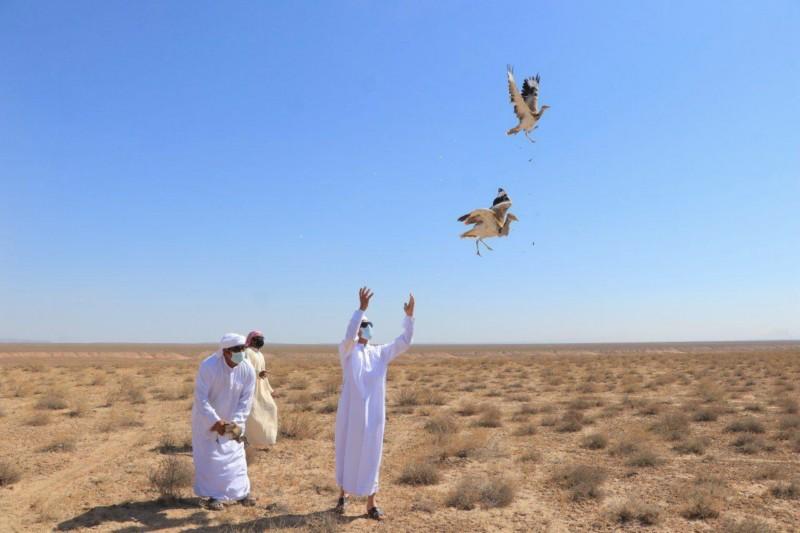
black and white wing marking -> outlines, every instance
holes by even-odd
[[[540,77],[538,73],[534,77],[530,77],[524,80],[521,95],[526,104],[534,113],[538,111],[538,101]]]

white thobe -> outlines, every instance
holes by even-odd
[[[195,470],[194,491],[196,495],[221,500],[239,500],[249,495],[250,487],[245,456],[244,444],[220,435],[210,428],[219,420],[232,421],[246,430],[245,422],[250,411],[255,384],[255,372],[251,364],[246,360],[232,368],[225,362],[222,352],[218,351],[201,362],[196,378],[194,402],[192,409],[192,445]]]
[[[406,316],[403,322],[404,332],[391,343],[383,345],[364,345],[357,342],[357,334],[364,312],[358,309],[352,316],[343,341],[338,347],[343,375],[343,383],[338,405],[335,434],[336,474],[337,484],[347,492],[359,496],[366,496],[377,493],[385,424],[385,395],[388,364],[396,357],[408,349],[412,341],[414,319]]]
[[[263,447],[275,444],[277,436],[278,424],[278,417],[277,406],[272,396],[272,388],[267,377],[257,378],[251,413],[247,420],[246,436],[249,444],[256,447]],[[266,368],[264,356],[259,350],[248,348],[246,354],[248,360],[254,368],[257,375]]]

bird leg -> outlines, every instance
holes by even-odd
[[[493,249],[481,239],[479,239],[479,242],[483,244],[488,250],[493,251]]]
[[[531,143],[535,143],[535,139],[534,141],[529,135],[529,131],[525,131],[525,135]]]
[[[477,238],[476,241],[476,252],[478,256],[482,256],[481,255],[478,244],[479,244],[479,240]]]

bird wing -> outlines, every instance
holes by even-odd
[[[532,114],[531,111],[523,97],[518,90],[513,75],[513,71],[510,65],[508,68],[507,72],[508,82],[508,87],[510,98],[510,100],[514,107],[514,111],[519,120],[521,121]]]
[[[512,204],[511,201],[505,201],[497,204],[493,206],[490,210],[501,226],[504,224],[507,211],[508,211]]]
[[[537,72],[536,76],[525,79],[523,83],[523,87],[521,95],[527,106],[535,113],[538,108],[538,100],[540,77]]]
[[[480,208],[459,217],[458,221],[468,224],[480,225],[483,224],[489,225],[495,223],[496,216],[494,211],[492,209]]]

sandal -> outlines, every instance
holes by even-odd
[[[385,519],[385,514],[380,508],[376,506],[369,509],[367,513],[368,518],[378,521],[381,521]]]
[[[224,510],[224,506],[222,502],[219,500],[215,500],[217,499],[210,498],[207,503],[207,508],[212,511],[220,511]]]
[[[339,498],[336,505],[334,509],[334,512],[338,514],[344,514],[346,509],[347,503],[349,502],[349,498],[346,496]]]
[[[251,507],[256,505],[256,501],[249,496],[249,495],[244,498],[239,500],[238,499],[238,503],[246,507]]]

